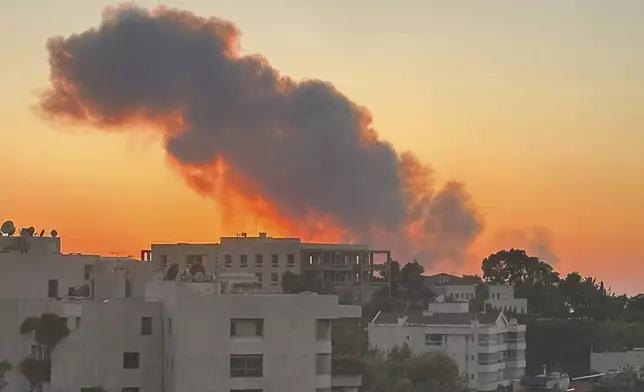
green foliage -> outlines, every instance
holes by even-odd
[[[527,285],[551,286],[559,280],[559,274],[548,264],[536,257],[527,255],[524,250],[516,249],[502,250],[489,256],[483,260],[482,265],[483,278],[486,282],[496,284],[503,284],[516,286]]]
[[[8,361],[4,360],[0,360],[0,392],[4,390],[7,387],[8,383],[6,379],[7,375],[11,371],[12,367],[11,363]]]
[[[603,378],[593,385],[591,392],[640,392],[644,391],[644,380],[638,376],[638,372],[632,368],[624,372],[621,372],[615,375],[611,375]]]
[[[41,316],[35,331],[35,338],[36,342],[49,348],[52,352],[57,344],[63,339],[68,336],[70,332],[65,322],[58,315],[51,313],[46,313]]]
[[[362,391],[367,392],[462,392],[467,391],[465,380],[459,376],[459,370],[456,364],[448,357],[441,353],[429,353],[421,355],[413,355],[406,345],[400,348],[395,348],[386,355],[378,352],[369,354],[365,360],[365,370],[363,374],[363,384]]]
[[[644,322],[627,322],[620,319],[615,321],[608,321],[600,323],[593,337],[593,348],[595,352],[612,351],[625,351],[634,349],[644,347]]]
[[[28,317],[21,323],[20,328],[20,333],[24,335],[28,334],[36,330],[40,320],[40,318],[36,317]]]
[[[318,282],[306,275],[302,276],[293,273],[287,270],[282,276],[281,286],[282,284],[282,291],[285,293],[293,294],[305,292],[312,292],[322,294],[330,293],[329,287],[324,287]]]
[[[20,362],[18,366],[21,372],[30,383],[31,389],[32,391],[39,385],[50,380],[51,365],[50,360],[39,360],[32,358],[25,358]]]
[[[368,338],[367,333],[360,320],[352,319],[340,319],[332,321],[332,340],[333,354],[344,355],[355,355],[359,356],[366,351],[368,343]]]

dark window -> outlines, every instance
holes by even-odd
[[[264,319],[231,319],[230,324],[230,337],[262,337],[264,328]]]
[[[279,258],[278,254],[273,254],[271,255],[272,267],[278,267],[279,265]]]
[[[50,279],[48,282],[48,297],[51,298],[58,298],[58,280],[54,279]]]
[[[263,264],[263,255],[261,254],[256,254],[255,258],[256,260],[256,265],[257,267],[261,267]]]
[[[260,282],[260,285],[263,281],[263,274],[261,273],[255,273],[256,278],[259,284]]]
[[[142,317],[141,320],[141,335],[152,335],[152,318],[150,317]]]
[[[131,298],[132,294],[131,280],[127,279],[125,281],[125,298]]]
[[[168,255],[160,255],[160,264],[161,268],[165,269],[167,267],[168,261]]]
[[[287,257],[287,266],[290,268],[294,267],[295,263],[295,259],[294,254],[288,254]]]
[[[272,274],[271,272],[271,282],[273,285],[277,285],[279,282],[279,274],[277,272],[273,272]]]
[[[90,276],[92,269],[93,266],[91,265],[84,265],[84,279],[90,279]]]
[[[140,361],[140,357],[138,352],[125,352],[123,355],[123,368],[126,369],[139,369]]]
[[[123,387],[122,390],[122,392],[139,392],[140,390],[140,388],[138,387]]]
[[[253,354],[249,355],[230,355],[230,374],[231,378],[240,377],[263,377],[263,356],[260,354]]]
[[[240,255],[240,267],[247,267],[247,255],[243,254],[244,255]]]
[[[228,268],[232,267],[232,255],[228,254],[226,254],[225,257],[225,267]]]

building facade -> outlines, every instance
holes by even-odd
[[[369,245],[304,243],[298,238],[273,238],[264,233],[259,233],[258,237],[239,236],[235,237],[222,237],[219,243],[205,244],[153,244],[150,251],[142,251],[142,259],[149,258],[159,271],[165,271],[171,264],[176,264],[182,269],[188,268],[195,263],[202,264],[207,274],[215,274],[223,272],[253,274],[264,290],[281,291],[281,280],[284,273],[289,272],[306,277],[323,285],[329,285],[339,290],[360,290],[361,283],[372,283],[379,259],[381,263],[390,258],[390,252],[370,249]]]
[[[476,285],[480,282],[476,279],[471,277],[461,277],[444,273],[424,277],[424,285],[437,295],[443,295],[446,299],[465,302],[475,298]],[[496,310],[521,314],[528,313],[527,298],[515,298],[514,293],[514,289],[512,286],[488,284],[489,296],[486,302]]]
[[[379,313],[369,325],[368,329],[370,345],[374,348],[387,351],[396,346],[407,344],[413,353],[443,352],[454,360],[462,374],[467,378],[469,389],[481,391],[492,391],[502,389],[517,388],[525,371],[525,333],[526,327],[513,319],[508,320],[502,312],[473,313],[469,311],[469,305],[465,302],[439,302],[430,304],[429,309],[421,313],[411,314]]]
[[[262,391],[267,392],[356,392],[361,382],[360,376],[333,376],[331,370],[331,323],[338,318],[360,318],[360,307],[339,305],[337,295],[244,293],[236,284],[246,282],[244,273],[220,272],[219,277],[185,278],[164,281],[165,270],[150,260],[146,261],[75,254],[61,254],[57,248],[33,246],[29,251],[10,249],[0,250],[0,267],[12,274],[0,274],[0,359],[6,359],[15,365],[25,358],[51,359],[51,379],[38,388],[45,392],[88,392],[99,386],[110,392]],[[38,317],[45,313],[54,313],[66,323],[70,332],[51,352],[38,345],[32,334],[20,334],[20,326],[28,317]],[[9,374],[7,392],[20,392],[30,389],[29,383],[16,366]],[[288,268],[291,251],[287,240],[278,246],[276,241],[264,254],[279,254]],[[229,242],[224,251],[235,255]],[[208,256],[208,247],[197,250]],[[188,253],[198,248],[188,246]],[[168,254],[179,247],[169,247]],[[38,237],[30,239],[37,245]]]

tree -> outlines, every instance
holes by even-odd
[[[470,300],[470,305],[472,310],[479,311],[483,311],[485,308],[486,302],[489,298],[489,287],[487,284],[480,282],[475,287],[475,293],[474,298]]]
[[[50,360],[46,359],[42,360],[31,358],[25,358],[18,365],[20,370],[23,375],[30,383],[31,391],[33,391],[41,384],[50,380],[51,368]]]
[[[379,352],[371,352],[366,356],[362,390],[366,392],[462,392],[467,391],[465,380],[459,374],[458,366],[448,357],[442,353],[429,353],[421,355],[414,355],[406,344],[401,347],[396,347],[386,354]]]
[[[629,369],[614,375],[610,375],[603,378],[593,385],[591,392],[639,392],[644,391],[644,380],[638,376],[638,372],[633,369]]]
[[[329,292],[329,290],[321,285],[321,284],[310,277],[306,275],[302,276],[295,274],[287,270],[282,276],[281,284],[283,293],[293,294],[305,292],[314,292],[320,294]]]
[[[483,278],[486,282],[494,284],[502,284],[511,285],[517,287],[525,284],[547,286],[553,286],[559,279],[559,275],[549,264],[542,261],[537,257],[527,255],[524,250],[516,249],[502,250],[489,256],[483,260],[482,265]]]
[[[6,379],[8,374],[11,370],[12,366],[10,362],[5,360],[0,360],[0,392],[4,390],[7,386],[8,383]]]

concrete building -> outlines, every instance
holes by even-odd
[[[525,371],[525,333],[526,327],[517,323],[515,319],[508,320],[502,312],[471,313],[467,302],[435,302],[430,304],[427,311],[411,314],[379,313],[370,324],[368,328],[370,346],[387,352],[396,346],[407,344],[413,353],[420,354],[430,352],[443,352],[455,361],[463,375],[467,378],[469,389],[481,391],[491,391],[509,388],[517,388]]]
[[[474,298],[476,286],[478,283],[477,279],[469,277],[460,277],[444,273],[424,277],[424,285],[437,295],[442,295],[447,299],[451,299],[457,301],[468,301]],[[488,284],[489,292],[489,296],[487,303],[491,305],[493,309],[509,312],[524,313],[528,311],[526,298],[515,298],[514,293],[514,289],[512,286]]]
[[[390,256],[390,252],[370,249],[369,245],[304,243],[298,238],[273,238],[264,233],[259,233],[258,237],[239,236],[235,237],[222,237],[219,243],[205,244],[153,244],[150,250],[142,251],[142,259],[151,261],[159,271],[164,271],[173,263],[184,269],[195,263],[203,264],[208,274],[217,274],[217,272],[245,272],[254,274],[265,290],[281,291],[281,276],[287,271],[300,275],[304,275],[324,285],[330,285],[339,290],[359,290],[361,282],[369,283],[373,281],[374,273],[377,269],[377,260],[380,256],[384,263]]]
[[[111,392],[261,391],[266,392],[356,392],[361,382],[361,376],[331,375],[331,323],[338,318],[360,318],[360,307],[338,305],[338,296],[245,293],[245,284],[255,279],[253,273],[220,272],[218,277],[205,276],[163,281],[164,269],[150,261],[60,253],[60,247],[39,246],[41,237],[29,237],[31,246],[28,252],[13,248],[0,251],[0,269],[12,272],[0,275],[0,358],[17,365],[23,358],[51,359],[51,380],[40,388],[45,392],[85,392],[100,386]],[[27,317],[39,317],[44,313],[53,313],[63,318],[71,332],[49,353],[37,344],[32,334],[22,335],[19,327]],[[9,376],[7,392],[21,392],[30,388],[28,382],[15,367]],[[269,250],[283,256],[288,269],[290,248]]]

